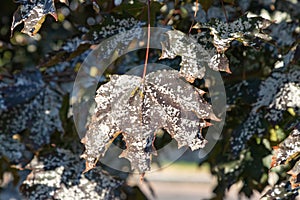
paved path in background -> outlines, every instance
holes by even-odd
[[[151,197],[147,184],[143,183],[140,183],[138,175],[134,176],[130,181],[131,184],[137,184],[141,189],[149,198],[151,200],[196,200],[205,199],[209,198],[213,196],[213,190],[216,184],[216,178],[210,175],[210,173],[195,166],[189,167],[171,166],[158,171],[152,172],[146,175],[146,177],[149,181],[152,187],[156,194],[156,198]],[[239,187],[235,186],[228,192],[226,200],[248,200],[248,198],[238,196]],[[259,193],[255,193],[255,194],[251,199],[255,200],[259,199],[260,195]]]

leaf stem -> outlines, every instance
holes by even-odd
[[[198,10],[199,3],[198,5],[198,0],[196,0],[195,7],[196,7],[195,10],[194,15],[191,26],[190,27],[188,34],[190,34],[192,29],[194,25],[195,19],[197,15],[197,13],[199,9]]]
[[[148,29],[147,33],[148,31],[147,36],[147,41],[146,54],[144,68],[142,79],[142,83],[143,82],[145,81],[145,77],[147,72],[148,59],[149,55],[150,43],[150,26],[151,28],[150,20],[151,22],[150,17],[150,0],[148,0],[148,26],[147,31]]]
[[[227,14],[224,4],[223,0],[220,0],[222,5],[222,7],[225,17],[227,23],[229,23]]]

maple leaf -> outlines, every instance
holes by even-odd
[[[257,99],[253,106],[253,107],[248,116],[240,126],[233,133],[233,137],[231,138],[232,152],[237,156],[246,145],[246,142],[255,134],[261,135],[266,132],[266,128],[264,124],[264,118],[271,122],[279,122],[282,118],[283,114],[288,108],[292,108],[296,110],[300,108],[300,74],[296,67],[296,70],[291,70],[287,73],[283,72],[279,70],[274,71],[267,79],[261,82],[258,92],[256,90],[257,95]],[[265,114],[262,109],[260,109],[264,107],[267,108]],[[300,114],[295,113],[296,116]]]
[[[289,108],[300,108],[300,72],[295,66],[295,70],[291,70],[287,73],[280,71],[274,71],[260,86],[258,94],[258,98],[257,102],[253,106],[253,111],[257,111],[260,107],[267,107],[268,113],[264,116],[270,121],[277,122],[282,119],[283,112]]]
[[[263,122],[263,115],[262,111],[258,111],[260,112],[251,112],[243,122],[237,129],[233,131],[231,139],[231,144],[232,148],[231,150],[234,156],[238,156],[241,151],[247,146],[247,141],[255,134],[262,135],[266,130],[265,126]]]
[[[295,128],[286,139],[277,146],[274,147],[275,152],[272,158],[271,167],[274,167],[279,165],[288,163],[290,161],[298,155],[299,155],[300,151],[300,123],[297,128],[296,126]]]
[[[287,173],[291,175],[290,181],[293,189],[294,188],[300,187],[300,161],[298,161],[291,170],[287,172]]]
[[[122,133],[126,144],[126,148],[120,156],[128,159],[131,163],[132,169],[136,169],[141,173],[150,170],[151,155],[156,153],[153,143],[155,138],[155,132],[163,127],[178,143],[178,147],[187,146],[194,150],[204,147],[207,142],[201,134],[201,129],[210,125],[205,119],[219,120],[214,114],[211,106],[202,98],[203,91],[195,88],[180,78],[177,71],[173,70],[162,70],[154,72],[148,74],[143,82],[141,77],[130,75],[112,75],[110,81],[99,88],[95,99],[97,105],[95,109],[95,114],[93,115],[86,134],[82,141],[85,144],[86,150],[82,157],[86,159],[86,171],[94,167],[99,158],[104,155],[109,145],[118,134]]]
[[[21,4],[15,12],[13,16],[13,21],[11,27],[11,31],[12,33],[15,28],[15,27],[24,22],[24,27],[22,30],[22,32],[31,36],[35,35],[39,30],[46,17],[48,14],[52,15],[55,19],[57,22],[57,16],[55,7],[54,2],[54,0],[31,0],[29,1],[19,1]],[[63,3],[68,3],[68,2],[64,0],[59,0]]]
[[[104,21],[100,24],[98,24],[88,28],[86,27],[81,27],[82,30],[78,30],[81,32],[81,36],[76,36],[66,41],[63,45],[58,51],[54,51],[48,54],[41,62],[39,66],[47,67],[56,64],[60,62],[69,61],[75,57],[80,55],[86,51],[91,50],[91,45],[100,43],[105,39],[110,37],[110,40],[107,40],[104,46],[106,48],[98,47],[99,48],[104,49],[103,53],[101,54],[104,58],[109,57],[116,48],[117,46],[121,51],[120,44],[125,47],[135,38],[141,38],[143,34],[141,27],[144,23],[136,20],[133,18],[120,18],[120,16],[115,16],[105,16]]]
[[[167,41],[162,42],[162,54],[160,59],[164,59],[167,58],[172,59],[180,55],[182,60],[180,64],[181,68],[180,69],[180,74],[185,77],[187,81],[193,83],[196,78],[202,79],[205,75],[206,67],[207,66],[214,70],[219,71],[225,71],[230,73],[229,66],[229,62],[227,58],[224,54],[218,54],[212,55],[201,45],[192,37],[188,36],[180,31],[176,30],[166,32],[167,36]]]
[[[297,124],[294,129],[286,139],[277,146],[274,147],[274,153],[272,158],[271,167],[272,168],[276,166],[288,163],[294,159],[299,156],[300,150],[300,124]],[[262,199],[294,199],[298,195],[298,191],[300,187],[300,161],[297,161],[291,170],[286,173],[291,174],[290,180],[286,182],[283,182],[278,185],[276,185],[265,194]]]
[[[32,142],[33,148],[37,148],[44,144],[48,144],[50,141],[50,135],[56,130],[63,132],[63,130],[59,115],[59,110],[61,106],[62,98],[61,94],[56,91],[42,80],[42,74],[38,71],[22,71],[22,72],[15,74],[12,79],[5,79],[0,81],[0,121],[1,133],[10,135],[19,133],[27,129],[30,130],[29,140]]]
[[[298,196],[298,192],[297,189],[292,189],[291,185],[289,181],[285,182],[281,182],[280,184],[276,185],[272,188],[267,191],[260,199],[263,200],[273,200],[277,199],[284,200],[294,200]]]
[[[32,170],[20,187],[20,191],[26,199],[104,199],[117,199],[120,188],[124,181],[120,180],[117,180],[106,174],[100,169],[97,169],[85,174],[81,173],[84,168],[84,163],[80,160],[79,156],[66,149],[57,148],[49,152],[40,152],[39,156],[35,156],[29,164],[24,168]]]
[[[210,23],[206,24],[197,24],[193,27],[198,29],[205,28],[210,29],[210,34],[214,37],[212,42],[215,47],[219,53],[223,53],[230,47],[230,43],[235,40],[242,42],[246,46],[256,46],[256,43],[253,42],[255,38],[259,38],[267,41],[271,41],[271,37],[263,32],[263,30],[270,26],[273,23],[269,20],[265,19],[261,17],[249,17],[245,15],[230,23],[224,22],[217,19],[213,19]]]
[[[10,163],[19,164],[25,165],[31,159],[32,155],[32,153],[26,149],[25,144],[22,143],[17,140],[6,134],[0,134],[0,144],[1,142],[0,151],[0,158],[4,157],[8,158]]]

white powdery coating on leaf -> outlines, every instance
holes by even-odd
[[[230,47],[230,43],[234,40],[239,40],[245,45],[249,45],[250,41],[246,36],[251,37],[258,37],[267,40],[272,39],[268,35],[263,33],[262,30],[268,27],[271,23],[270,21],[259,17],[249,18],[244,16],[230,23],[229,23],[218,20],[215,20],[213,24],[203,25],[203,27],[209,28],[213,37],[213,43],[217,50],[217,52],[223,53]]]
[[[298,189],[292,189],[290,182],[286,181],[288,182],[281,182],[280,184],[276,185],[271,189],[266,192],[262,197],[262,199],[270,199],[278,200],[287,199],[285,200],[291,199],[295,199],[296,196],[298,196]]]
[[[187,145],[193,150],[201,148],[206,144],[206,140],[201,136],[201,129],[207,126],[206,122],[202,119],[209,119],[218,120],[213,113],[212,108],[201,96],[200,90],[196,90],[186,82],[178,77],[178,72],[174,70],[161,70],[147,75],[144,83],[139,76],[125,75],[113,75],[108,83],[103,85],[97,90],[95,114],[92,119],[83,142],[85,144],[86,150],[83,157],[87,160],[87,165],[93,167],[98,158],[103,156],[109,143],[114,139],[116,132],[123,132],[123,138],[126,143],[126,148],[120,156],[130,160],[132,168],[137,170],[142,173],[150,169],[151,154],[155,154],[155,150],[153,146],[154,134],[158,129],[164,128],[171,136],[177,140],[179,147]]]
[[[74,37],[76,38],[73,38],[65,43],[61,48],[61,50],[63,50],[70,53],[74,52],[80,45],[86,43],[90,43],[89,41],[85,41],[78,37]]]
[[[6,107],[10,107],[9,110],[0,110],[1,116],[0,125],[2,128],[2,132],[10,135],[18,133],[28,128],[31,133],[29,137],[37,147],[44,144],[48,144],[50,140],[50,135],[56,130],[63,132],[62,125],[59,116],[59,111],[61,106],[62,98],[59,94],[44,83],[38,73],[30,74],[17,74],[14,79],[16,84],[2,83],[1,87],[6,94],[6,99],[2,99],[5,101]],[[12,90],[18,93],[12,93]]]
[[[216,71],[224,71],[229,72],[229,62],[227,58],[224,54],[218,54],[214,55],[203,47],[202,45],[198,43],[197,39],[192,36],[188,36],[183,33],[179,31],[175,30],[176,31],[170,31],[166,32],[167,36],[167,41],[162,42],[162,54],[160,58],[161,59],[167,58],[172,59],[177,56],[181,56],[180,70],[180,74],[188,81],[193,83],[196,78],[200,79],[205,76],[206,68],[207,66]]]
[[[277,166],[283,164],[288,160],[293,157],[296,153],[300,152],[300,133],[298,129],[294,129],[291,133],[288,138],[287,138],[281,143],[279,145],[275,150],[274,156],[272,158],[272,163],[271,165],[272,167]]]
[[[105,45],[102,45],[98,46],[97,53],[99,55],[101,55],[101,59],[111,59],[111,56],[123,55],[124,53],[127,49],[129,44],[131,44],[133,40],[134,41],[142,38],[144,34],[144,33],[143,29],[138,26],[140,25],[137,25],[137,26],[125,32],[123,32],[127,29],[124,28],[124,31],[121,31],[115,36],[105,41]]]
[[[233,137],[231,142],[233,151],[237,154],[246,146],[246,142],[255,134],[262,134],[265,130],[262,123],[263,118],[266,118],[268,121],[277,122],[281,120],[283,114],[289,107],[294,108],[300,108],[300,70],[293,70],[288,73],[277,72],[273,72],[270,77],[261,83],[258,94],[258,101],[254,104],[249,116],[243,123],[240,128],[233,133]],[[267,108],[267,113],[263,116],[260,108],[265,107]]]
[[[191,80],[192,83],[194,79],[198,78],[200,79],[204,77],[205,73],[205,66],[208,66],[208,62],[209,62],[211,57],[207,51],[192,37],[190,37],[179,31],[175,30],[176,31],[169,31],[166,33],[168,38],[166,42],[162,42],[162,54],[160,59],[168,58],[171,59],[175,58],[177,56],[181,56],[182,60],[180,64],[181,67],[180,72],[187,80]]]
[[[105,56],[101,58],[108,58],[110,52],[115,49],[116,48],[118,44],[128,45],[130,41],[132,39],[141,37],[142,31],[140,27],[144,24],[140,22],[135,20],[134,18],[122,19],[114,18],[116,17],[112,16],[109,18],[111,19],[113,24],[109,24],[104,26],[102,26],[100,31],[93,31],[92,36],[92,38],[87,38],[87,40],[86,40],[81,37],[75,37],[69,40],[62,46],[60,50],[65,51],[71,53],[77,50],[80,45],[85,44],[97,44],[102,40],[115,35],[120,34],[116,38],[108,43],[110,44],[105,45],[109,51],[109,52],[105,52],[101,47],[101,50],[106,54],[101,54],[101,56]],[[133,29],[134,30],[129,30],[129,29]],[[128,31],[127,33],[125,32]]]
[[[289,172],[288,170],[288,174],[292,175],[291,176],[290,181],[291,183],[293,188],[298,187],[299,187],[300,182],[299,178],[300,172],[300,161],[297,161],[297,162],[294,166]]]
[[[122,181],[115,180],[111,177],[104,174],[101,170],[97,169],[94,170],[85,174],[81,174],[84,167],[84,163],[80,161],[79,156],[71,153],[69,150],[59,149],[59,147],[56,151],[44,156],[34,158],[28,166],[32,171],[22,185],[21,190],[26,199],[34,200],[42,198],[47,199],[103,199],[107,200],[112,199],[120,199],[114,193],[117,188],[122,184]]]
[[[300,84],[292,83],[287,83],[281,88],[280,89],[279,93],[276,95],[275,100],[271,103],[269,107],[274,107],[274,108],[282,110],[287,108],[288,107],[300,107]]]
[[[285,74],[286,73],[275,72],[267,79],[262,83],[260,87],[258,100],[253,106],[253,111],[257,111],[260,107],[268,107],[268,112],[265,116],[268,120],[277,122],[282,119],[282,115],[285,110],[290,107],[293,108],[300,108],[300,70],[295,70]]]
[[[27,34],[31,36],[38,31],[41,25],[42,21],[45,16],[45,15],[50,14],[54,16],[56,13],[56,11],[53,0],[39,0],[37,1],[29,1],[19,6],[18,10],[15,12],[11,29],[13,30],[16,26],[23,22],[24,22],[24,27],[22,30],[22,32]]]
[[[116,18],[113,16],[111,16],[112,23],[102,27],[100,31],[95,31],[92,33],[93,37],[93,40],[96,41],[100,39],[107,38],[113,35],[117,34],[121,34],[126,32],[126,30],[131,29],[136,29],[142,26],[145,23],[140,22],[133,18],[122,19]]]
[[[238,129],[233,132],[233,135],[231,139],[232,151],[236,156],[241,150],[245,148],[246,144],[247,141],[255,134],[261,134],[266,130],[263,128],[262,121],[262,117],[263,119],[262,112],[251,112],[247,118]]]
[[[26,155],[23,154],[29,153],[26,150],[25,145],[14,139],[5,134],[6,135],[0,135],[0,157],[4,156],[8,158],[11,163],[21,163],[23,159],[26,159]]]

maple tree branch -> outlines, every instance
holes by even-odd
[[[149,55],[150,41],[150,25],[151,27],[150,20],[151,22],[150,17],[150,0],[148,0],[148,26],[147,41],[146,54],[144,68],[142,80],[144,82],[147,71],[148,59]]]

